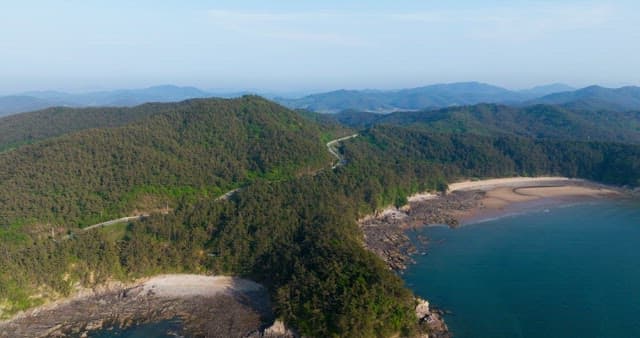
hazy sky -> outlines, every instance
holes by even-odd
[[[556,82],[580,86],[596,83],[609,86],[640,84],[640,0],[600,1],[461,1],[411,0],[324,1],[286,0],[273,1],[75,0],[6,0],[0,8],[0,93],[48,89],[78,91],[118,88],[132,88],[160,84],[192,85],[207,89],[252,89],[280,91],[319,90],[342,88],[402,88],[441,82],[482,81],[513,88]]]

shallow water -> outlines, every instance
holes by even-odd
[[[417,263],[409,268],[403,276],[410,288],[436,306],[452,312],[444,318],[456,337],[640,337],[640,203],[627,201],[604,201],[543,209],[453,229],[438,227],[421,230],[431,241],[425,255],[415,256]]]
[[[111,338],[115,337],[124,338],[148,338],[152,337],[157,338],[171,338],[182,337],[181,330],[181,324],[179,320],[173,320],[171,321],[164,321],[153,323],[142,324],[125,329],[113,329],[96,331],[89,334],[89,337],[96,338]]]

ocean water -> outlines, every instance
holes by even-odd
[[[121,338],[170,338],[183,337],[182,332],[182,326],[180,321],[176,319],[177,320],[170,320],[152,323],[148,323],[134,326],[126,329],[108,329],[91,332],[88,336],[92,338],[112,338],[116,337]]]
[[[448,325],[456,338],[546,337],[618,337],[623,338],[640,337],[640,203],[631,201],[602,201],[530,211],[522,214],[451,229],[444,227],[428,228],[420,231],[432,240],[427,246],[426,255],[415,255],[416,264],[403,273],[406,283],[414,292],[450,314],[444,315]]]

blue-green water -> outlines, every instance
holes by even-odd
[[[442,227],[426,229],[422,232],[433,240],[424,256],[415,256],[417,263],[409,268],[403,276],[410,288],[433,304],[452,313],[444,317],[455,337],[489,337],[493,338],[510,337],[618,337],[623,338],[640,337],[640,203],[625,201],[607,201],[548,209],[452,229]]]

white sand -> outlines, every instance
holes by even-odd
[[[449,185],[449,192],[461,190],[490,190],[501,187],[512,187],[525,186],[533,184],[552,183],[558,183],[579,182],[584,181],[579,179],[572,179],[565,177],[514,177],[510,178],[503,178],[472,181],[466,181],[454,183]]]
[[[486,209],[501,210],[511,204],[516,203],[533,201],[548,198],[603,198],[620,195],[620,192],[613,189],[609,189],[587,181],[578,179],[572,179],[561,177],[539,177],[535,178],[516,178],[494,179],[470,182],[472,181],[450,184],[450,191],[478,190],[482,190],[486,192],[485,196],[482,200],[482,208]],[[473,215],[476,210],[461,214],[462,217]]]
[[[423,192],[425,193],[421,193],[415,194],[413,195],[408,198],[408,202],[419,202],[434,199],[438,197],[439,196],[433,193],[429,193]]]
[[[153,293],[156,297],[169,297],[214,296],[220,294],[227,294],[236,291],[243,292],[258,291],[262,289],[262,286],[252,281],[226,276],[211,276],[180,274],[173,275],[162,275],[153,277],[142,283],[143,294]]]
[[[478,190],[491,191],[498,190],[498,195],[504,195],[507,191],[510,192],[508,200],[502,201],[497,201],[496,207],[500,207],[512,202],[525,201],[536,199],[536,197],[530,197],[513,194],[511,190],[518,187],[525,187],[533,185],[552,184],[559,184],[573,182],[581,182],[582,180],[563,177],[513,177],[509,178],[503,178],[480,180],[473,181],[469,180],[450,184],[448,192],[463,190]],[[407,217],[407,213],[410,204],[408,204],[400,208],[393,206],[389,206],[385,208],[373,215],[368,215],[357,221],[361,223],[368,221],[371,219],[378,218],[392,217],[398,219]],[[433,192],[421,192],[408,197],[408,203],[427,201],[438,198],[440,196]],[[484,199],[488,204],[488,208],[492,206],[494,200]],[[501,200],[503,196],[496,197]]]

